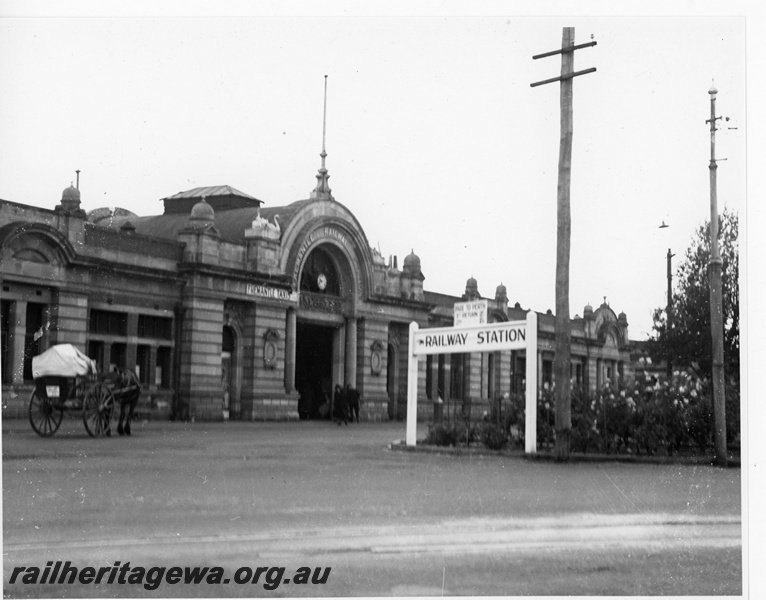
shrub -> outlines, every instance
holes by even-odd
[[[709,381],[697,379],[686,373],[676,371],[670,381],[660,382],[650,376],[641,374],[627,386],[613,387],[608,383],[603,389],[590,393],[573,388],[571,395],[571,425],[570,450],[574,452],[595,452],[670,456],[689,449],[704,455],[711,451],[713,444],[712,390]],[[452,423],[442,423],[431,427],[425,442],[437,445],[455,446],[479,441],[488,448],[498,449],[508,445],[524,448],[525,422],[525,397],[524,392],[501,396],[491,402],[487,420],[478,429],[470,426],[468,419],[461,417]],[[555,402],[553,386],[544,384],[537,397],[537,447],[551,449],[555,441]],[[727,440],[729,444],[738,442],[740,433],[739,412],[739,388],[735,382],[727,382],[726,396]]]
[[[464,445],[468,446],[471,442],[475,441],[477,437],[476,429],[470,425],[467,421],[460,420],[455,422],[445,422],[429,425],[429,431],[423,443],[427,444],[441,446],[453,446]]]
[[[498,450],[504,448],[507,444],[509,440],[509,435],[504,428],[496,423],[489,422],[487,423],[483,423],[478,432],[479,441],[486,447],[493,450]]]
[[[574,452],[595,452],[656,455],[673,455],[690,448],[701,454],[709,452],[713,444],[712,390],[708,381],[698,379],[684,372],[676,371],[670,381],[659,382],[656,378],[639,373],[637,379],[629,384],[615,387],[608,382],[604,388],[590,393],[574,388],[571,393],[571,425],[570,450]],[[539,448],[550,448],[555,441],[555,400],[552,386],[544,385],[538,393],[537,420],[537,439]],[[740,429],[739,414],[739,389],[735,382],[729,380],[726,391],[727,440],[729,444],[738,442]],[[518,427],[518,437],[511,440],[515,444],[524,446],[525,400],[523,394],[513,394],[510,399],[504,427],[507,433],[514,424]]]

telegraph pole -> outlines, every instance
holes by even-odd
[[[672,342],[671,338],[672,326],[672,270],[671,261],[674,254],[671,253],[671,249],[669,247],[667,254],[667,330],[666,334],[667,354],[667,375],[669,384],[672,380]]]
[[[709,169],[710,173],[710,207],[711,211],[710,226],[711,254],[709,265],[710,309],[712,345],[712,372],[716,462],[719,466],[726,467],[727,461],[725,396],[724,381],[722,291],[722,260],[720,256],[718,244],[719,228],[719,219],[717,207],[717,164],[715,156],[715,143],[716,121],[722,118],[715,116],[715,106],[717,90],[714,85],[710,89],[710,119],[706,121],[710,126],[711,145]]]
[[[530,84],[534,87],[553,82],[560,82],[561,127],[557,195],[557,227],[555,343],[554,372],[555,394],[555,427],[556,435],[555,456],[558,461],[568,460],[571,431],[570,357],[571,336],[569,310],[569,274],[571,227],[570,199],[571,163],[573,128],[573,77],[597,71],[593,68],[577,72],[573,71],[575,50],[595,46],[595,41],[579,45],[574,44],[574,27],[563,28],[561,49],[533,56],[533,60],[561,54],[561,76]],[[528,355],[528,361],[537,359]]]

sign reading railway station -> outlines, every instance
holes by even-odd
[[[434,328],[417,331],[415,336],[414,355],[418,355],[474,352],[492,352],[502,350],[524,349],[526,345],[527,321],[522,321],[495,323],[469,327]]]
[[[412,322],[409,328],[406,445],[415,446],[416,442],[419,360],[421,356],[433,354],[492,352],[507,350],[526,350],[525,431],[525,451],[529,454],[536,454],[537,372],[537,313],[529,310],[526,320],[520,321],[474,324],[470,326],[420,329],[416,322]]]

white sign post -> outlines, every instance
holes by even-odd
[[[459,327],[432,328],[420,330],[416,322],[410,323],[409,336],[407,415],[406,444],[413,447],[416,443],[418,361],[420,356],[432,354],[463,353],[526,349],[527,353],[526,367],[525,422],[525,452],[536,453],[537,383],[537,314],[533,311],[528,311],[526,321],[503,322]]]

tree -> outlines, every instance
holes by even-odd
[[[677,268],[672,299],[672,330],[667,332],[667,314],[665,308],[655,309],[653,328],[656,334],[650,350],[654,360],[663,360],[670,354],[673,366],[690,369],[699,377],[710,379],[712,374],[712,349],[708,271],[710,251],[709,220],[696,231],[682,263]],[[738,249],[738,216],[727,209],[719,216],[719,244],[721,257],[723,261],[722,272],[724,338],[724,368],[727,381],[739,382],[740,347],[739,338],[739,272]]]

